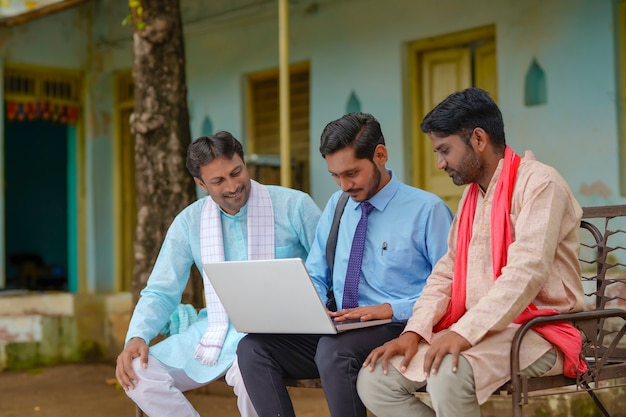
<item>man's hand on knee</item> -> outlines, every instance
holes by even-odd
[[[132,367],[132,363],[135,358],[139,357],[142,368],[146,368],[148,360],[148,352],[149,348],[144,340],[140,338],[132,338],[117,358],[115,375],[122,388],[126,391],[134,388],[138,381],[138,379]]]
[[[374,370],[378,359],[381,359],[381,365],[384,373],[387,374],[388,372],[389,359],[396,355],[403,355],[400,372],[404,372],[410,362],[417,352],[420,339],[420,336],[416,333],[408,331],[398,337],[387,342],[381,346],[373,350],[366,358],[363,364],[363,368],[369,366],[371,372]]]
[[[453,354],[453,362],[452,371],[456,373],[458,366],[460,352],[470,349],[471,345],[464,337],[453,331],[451,331],[434,338],[428,350],[425,355],[424,362],[424,373],[427,378],[432,370],[432,374],[436,374],[443,359],[448,354]]]

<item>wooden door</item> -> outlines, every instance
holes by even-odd
[[[484,28],[475,31],[471,31],[418,42],[411,47],[412,60],[412,109],[411,114],[415,115],[412,146],[413,150],[412,172],[414,185],[439,195],[455,213],[465,186],[456,186],[444,171],[437,169],[436,160],[429,137],[420,131],[421,122],[426,114],[450,94],[472,86],[484,88],[497,103],[497,82],[496,49],[493,28]]]
[[[421,100],[423,109],[432,109],[452,92],[464,89],[471,85],[470,52],[467,48],[450,48],[452,49],[437,50],[425,52],[422,58],[421,70],[423,75]],[[423,149],[421,163],[424,174],[424,188],[440,196],[453,211],[455,210],[462,192],[462,187],[455,186],[445,171],[436,168],[436,155],[433,151],[430,139],[426,134],[422,134],[419,144]]]

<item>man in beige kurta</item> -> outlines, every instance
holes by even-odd
[[[450,96],[426,116],[421,128],[431,136],[440,169],[445,169],[457,185],[476,182],[479,187],[471,239],[468,244],[465,301],[465,313],[453,324],[436,334],[433,329],[446,313],[451,295],[460,212],[468,193],[466,189],[450,231],[447,254],[436,264],[401,336],[372,351],[364,363],[357,385],[361,398],[368,408],[378,416],[480,416],[479,405],[486,401],[490,394],[510,378],[510,349],[513,336],[519,325],[512,322],[531,302],[540,309],[549,308],[562,313],[584,310],[583,292],[580,279],[578,230],[582,211],[563,178],[553,168],[536,161],[529,152],[521,159],[515,180],[510,205],[510,223],[513,242],[508,246],[507,261],[496,281],[492,261],[491,212],[495,189],[503,166],[504,134],[501,115],[497,107],[483,90],[469,89]],[[563,373],[562,352],[531,330],[522,343],[520,366],[531,376]],[[426,385],[431,396],[432,408],[421,402],[412,392]]]

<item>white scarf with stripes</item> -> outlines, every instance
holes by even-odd
[[[251,179],[251,189],[247,205],[248,259],[274,259],[274,215],[271,199],[267,188]],[[229,319],[226,312],[206,275],[203,270],[203,278],[208,319],[208,327],[200,342],[196,348],[194,357],[204,364],[212,366],[216,364],[220,354],[229,325]],[[224,246],[220,210],[219,206],[209,196],[202,208],[200,238],[202,264],[206,263],[224,261]]]

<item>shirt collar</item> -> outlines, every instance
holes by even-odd
[[[233,219],[241,218],[245,217],[247,213],[248,203],[247,201],[246,203],[236,214],[232,214],[226,213],[220,206],[220,211],[222,216]]]

